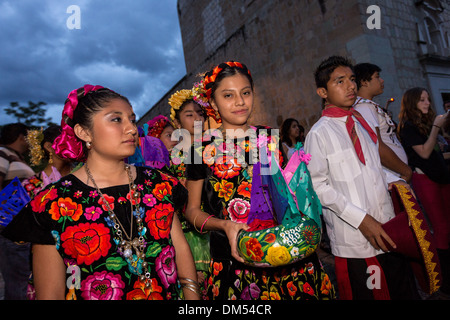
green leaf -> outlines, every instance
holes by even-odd
[[[157,257],[162,250],[161,245],[157,242],[153,242],[148,248],[146,253],[146,257]]]
[[[106,260],[106,268],[109,270],[119,271],[122,267],[127,265],[127,263],[120,257],[111,257]]]

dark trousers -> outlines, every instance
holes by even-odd
[[[413,272],[407,260],[401,255],[393,253],[385,253],[374,258],[377,262],[376,266],[368,263],[368,259],[356,259],[352,258],[346,259],[336,257],[336,274],[338,285],[339,297],[344,300],[371,300],[380,299],[403,300],[420,300]],[[378,277],[377,269],[383,273],[383,281],[380,280],[381,285],[381,289],[374,288],[373,286],[377,281],[372,282],[371,279]]]

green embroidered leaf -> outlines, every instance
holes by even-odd
[[[157,257],[158,255],[162,250],[161,245],[157,242],[153,242],[148,248],[146,253],[146,257]]]
[[[106,260],[106,268],[109,270],[119,271],[122,267],[127,265],[127,263],[120,257],[111,257]]]

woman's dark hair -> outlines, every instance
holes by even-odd
[[[381,68],[376,65],[369,63],[360,63],[362,64],[357,64],[354,68],[355,75],[356,79],[356,83],[358,88],[358,91],[362,86],[362,82],[365,81],[371,81],[373,76],[375,72],[381,72],[382,70]]]
[[[400,114],[399,115],[399,122],[398,131],[400,132],[404,126],[405,122],[408,121],[412,122],[419,130],[422,134],[428,136],[431,131],[434,120],[436,115],[435,111],[431,107],[428,114],[424,114],[416,107],[420,100],[423,92],[429,93],[427,89],[419,87],[415,87],[406,91],[402,97]],[[429,96],[430,104],[431,102],[431,96]]]
[[[349,59],[339,56],[332,56],[322,62],[316,70],[314,74],[316,84],[317,88],[327,88],[327,84],[330,80],[331,76],[335,69],[342,66],[344,67],[348,67],[354,71],[353,65]]]
[[[202,110],[202,114],[205,120],[206,120],[207,116],[205,112],[203,107],[193,99],[188,99],[184,101],[180,107],[180,108],[175,110],[175,119],[179,121],[180,121],[180,114],[183,110],[189,103],[193,103],[197,106]]]
[[[228,63],[222,63],[205,75],[207,76],[213,74],[215,69],[220,67],[221,71],[216,76],[214,81],[206,85],[205,89],[207,90],[211,89],[211,98],[214,98],[214,94],[222,80],[228,77],[240,74],[244,76],[249,80],[252,90],[254,89],[254,83],[251,75],[249,70],[245,64],[239,63],[239,65],[234,66],[230,66],[228,61]],[[231,61],[231,65],[235,62]]]
[[[289,133],[292,123],[296,122],[300,129],[300,133],[303,131],[304,133],[304,129],[299,123],[296,119],[290,118],[284,121],[281,127],[281,131],[280,133],[281,137],[281,142],[286,143],[289,147],[293,147],[292,142],[290,138]],[[296,137],[296,142],[301,142],[300,138],[300,134],[298,137]]]
[[[83,127],[88,128],[92,128],[92,118],[94,114],[95,114],[104,108],[106,104],[116,99],[121,99],[127,103],[131,105],[127,98],[109,89],[105,88],[100,89],[95,91],[91,91],[86,94],[83,87],[77,90],[78,96],[78,103],[73,115],[73,120],[68,119],[68,124],[73,128],[77,123]]]
[[[13,143],[18,139],[21,134],[25,136],[27,136],[28,131],[29,127],[22,123],[14,123],[12,124],[8,124],[4,126],[3,127],[1,131],[0,142],[1,145],[9,145]]]
[[[47,151],[44,147],[44,145],[46,142],[50,142],[52,145],[55,140],[61,133],[61,126],[55,125],[51,125],[43,131],[43,139],[41,143],[41,147],[44,151],[47,158],[49,157],[49,155]]]
[[[86,94],[83,86],[77,90],[78,101],[77,106],[74,111],[72,119],[66,119],[66,123],[73,128],[78,124],[82,127],[92,129],[93,121],[93,116],[98,112],[104,108],[109,103],[115,99],[120,99],[131,105],[127,98],[107,88],[99,89],[95,91],[91,91]],[[84,141],[81,141],[83,146],[83,151],[85,159],[87,156],[88,150]]]

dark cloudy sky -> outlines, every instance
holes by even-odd
[[[28,101],[48,103],[48,116],[54,116],[54,122],[59,123],[64,101],[70,91],[87,83],[101,85],[112,89],[129,98],[138,116],[141,116],[184,76],[185,68],[181,37],[177,12],[177,0],[38,0],[0,0],[0,125],[16,121],[4,113],[3,108],[16,101],[23,105],[28,105]],[[80,8],[80,29],[69,29],[66,21],[73,22],[74,12],[67,13],[67,8],[74,4]]]

